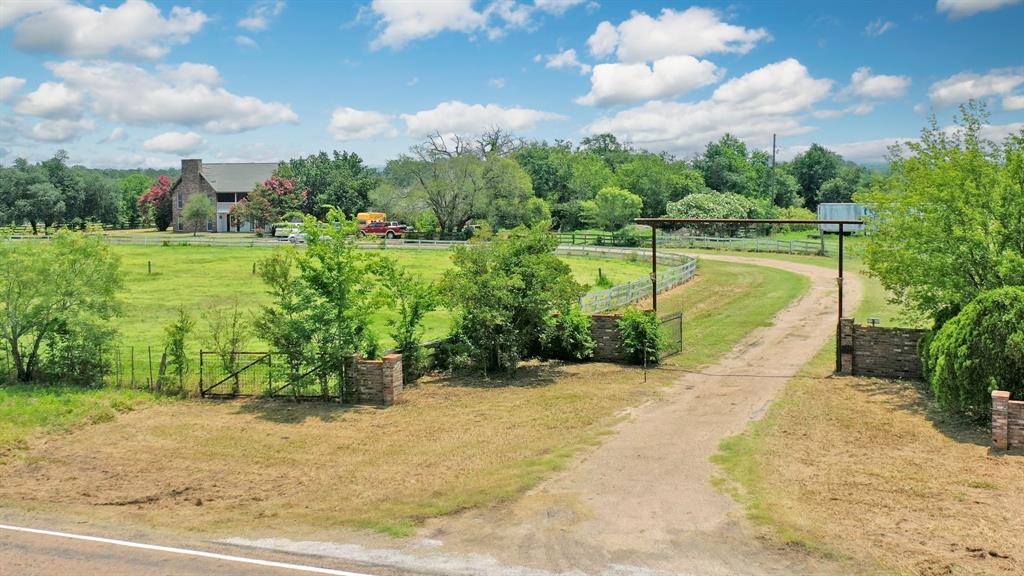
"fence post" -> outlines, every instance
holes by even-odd
[[[130,385],[134,390],[135,386],[135,365],[134,350],[134,346],[131,346],[130,348],[131,374],[131,378]]]
[[[152,355],[151,346],[147,346],[148,353],[149,375],[149,388],[151,392],[154,386],[153,377]]]
[[[204,359],[203,352],[204,351],[200,350],[199,355],[200,355],[199,370],[199,392],[201,398],[205,397],[204,386]]]

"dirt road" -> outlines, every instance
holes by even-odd
[[[773,549],[759,542],[741,520],[737,504],[710,484],[716,470],[709,459],[722,439],[742,431],[749,420],[760,417],[790,377],[796,374],[835,333],[837,288],[834,270],[809,265],[748,257],[700,255],[704,258],[772,266],[806,275],[813,280],[809,292],[780,313],[771,326],[754,330],[717,364],[693,373],[683,373],[664,400],[639,407],[617,433],[574,467],[509,506],[436,521],[425,531],[429,537],[445,541],[445,549],[494,554],[505,563],[531,566],[557,572],[578,569],[592,575],[620,565],[689,575],[827,573],[831,568],[792,551]],[[860,285],[855,277],[846,278],[846,298],[851,310],[860,298]]]
[[[788,381],[834,336],[837,310],[837,286],[834,269],[754,257],[699,255],[703,258],[775,267],[808,276],[812,281],[810,291],[779,313],[771,326],[755,329],[718,363],[695,372],[681,372],[675,385],[661,399],[633,410],[628,419],[599,447],[565,471],[511,504],[430,521],[420,532],[420,536],[396,548],[393,541],[365,541],[359,545],[277,539],[254,541],[234,539],[235,544],[344,558],[372,558],[375,563],[439,571],[446,574],[502,576],[595,575],[659,576],[664,575],[742,575],[839,574],[848,571],[802,552],[768,543],[743,518],[738,504],[711,485],[717,469],[709,460],[722,439],[742,431],[749,421],[760,417]],[[853,310],[861,295],[857,277],[846,278],[846,303]]]

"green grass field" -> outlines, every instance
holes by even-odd
[[[122,292],[123,314],[116,319],[121,347],[134,346],[139,358],[148,345],[156,352],[162,348],[164,326],[175,318],[179,306],[183,306],[197,319],[196,334],[191,347],[198,351],[209,331],[203,314],[212,309],[231,306],[236,298],[244,309],[251,310],[268,301],[265,286],[253,272],[253,264],[277,248],[255,248],[176,246],[114,246],[121,257],[126,289]],[[579,282],[592,286],[597,282],[598,269],[616,285],[646,276],[649,266],[641,262],[593,257],[564,257]],[[448,250],[390,249],[385,252],[416,276],[431,280],[437,280],[451,264]],[[443,337],[448,331],[448,311],[440,310],[430,314],[426,322],[426,339]],[[386,335],[386,320],[391,312],[382,311],[373,318],[373,325],[386,347],[392,342]],[[252,343],[258,349],[265,349],[264,344]]]

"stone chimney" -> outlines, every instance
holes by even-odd
[[[198,178],[202,168],[202,159],[181,159],[181,171],[183,180],[189,180]]]

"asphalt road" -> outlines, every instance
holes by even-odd
[[[325,559],[252,551],[226,546],[205,543],[194,546],[157,549],[134,547],[123,541],[101,541],[76,539],[59,535],[21,532],[0,526],[0,576],[212,576],[293,576],[307,574],[325,574],[335,576],[399,576],[405,573],[383,568],[359,567]],[[148,547],[154,543],[140,544]],[[204,554],[218,557],[200,556]]]

